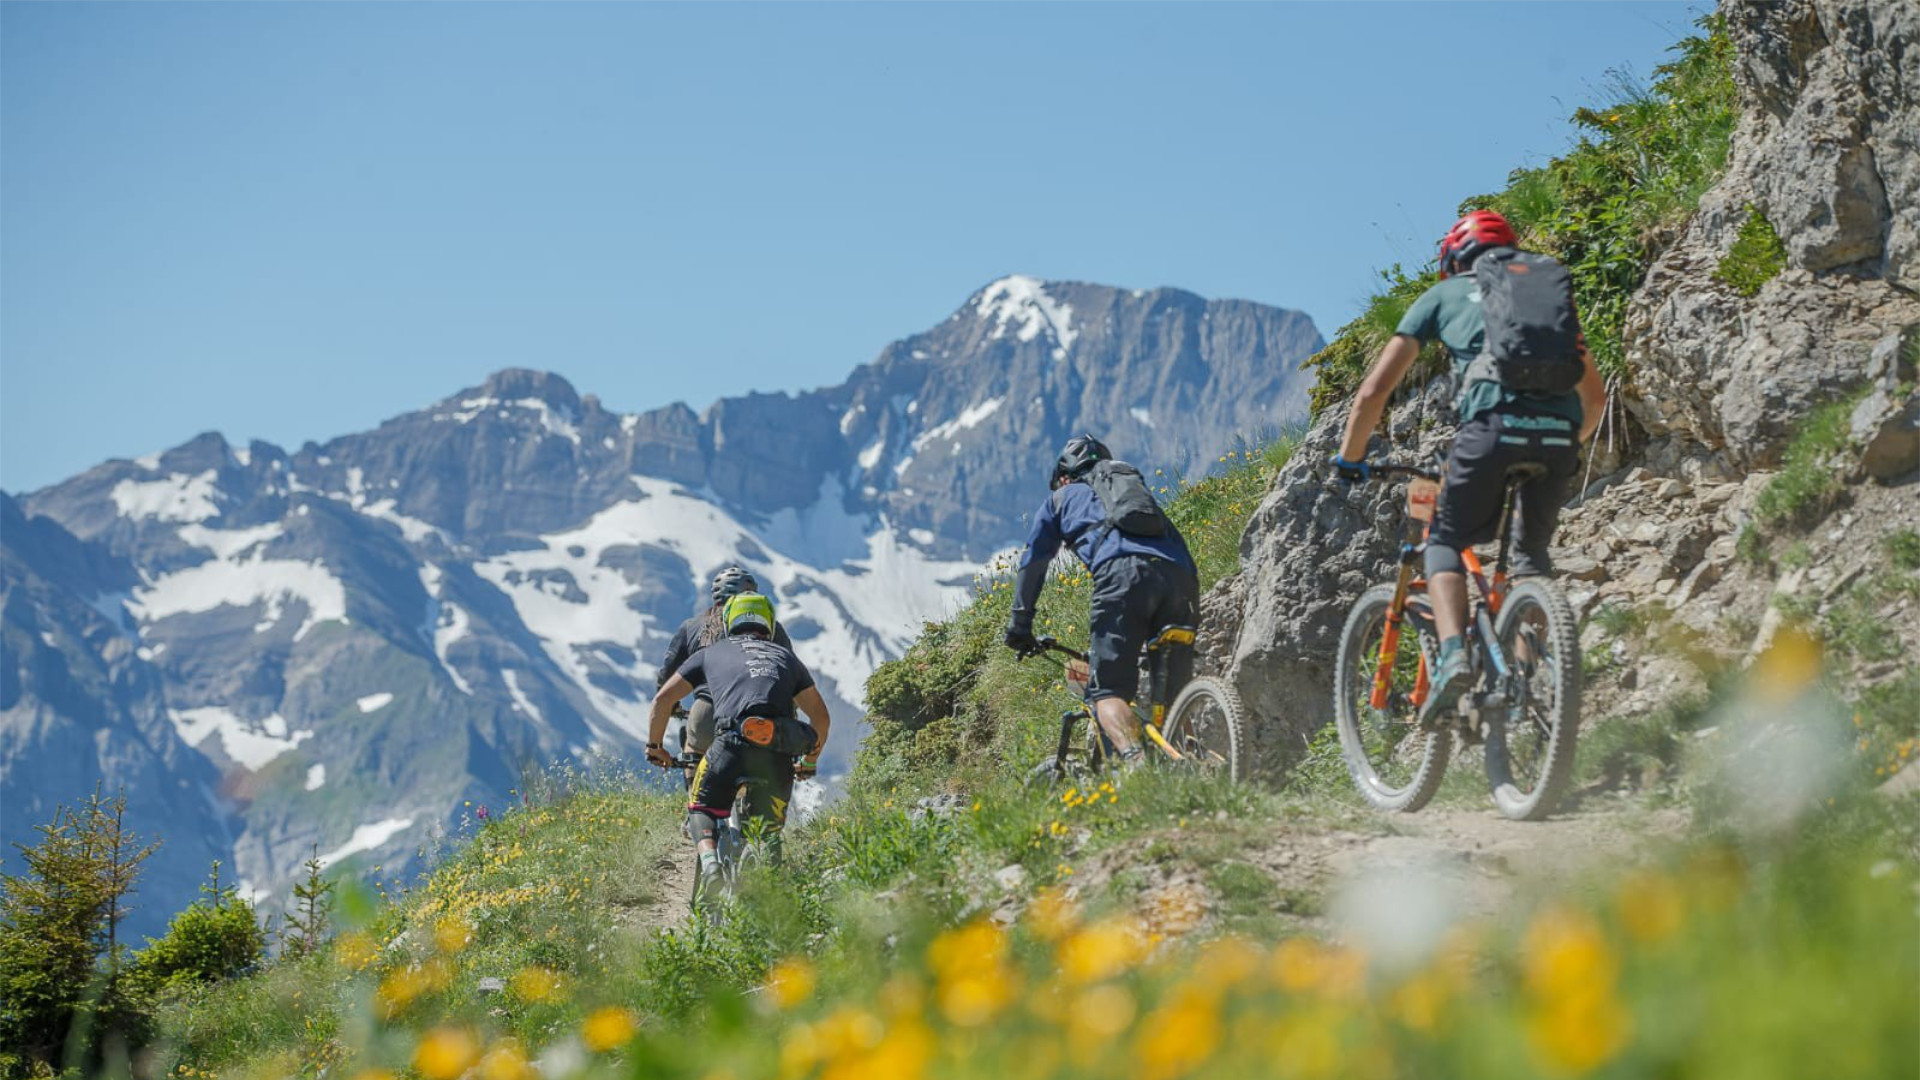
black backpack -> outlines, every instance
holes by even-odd
[[[1171,533],[1172,527],[1138,469],[1125,462],[1105,460],[1096,463],[1082,475],[1099,500],[1106,514],[1105,524],[1094,542],[1096,548],[1114,528],[1129,536],[1158,537]]]
[[[1508,248],[1494,248],[1479,256],[1473,265],[1485,326],[1483,353],[1469,372],[1469,380],[1492,377],[1509,390],[1559,395],[1576,389],[1586,369],[1580,354],[1580,329],[1574,305],[1571,276],[1567,267],[1551,256]]]

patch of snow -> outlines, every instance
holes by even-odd
[[[39,635],[44,644],[49,647],[57,647],[57,639],[49,632],[45,631],[41,631]]]
[[[305,791],[315,791],[324,785],[326,777],[326,767],[324,763],[316,763],[308,768],[305,779],[304,787]]]
[[[884,440],[878,439],[858,454],[857,461],[862,470],[871,470],[879,461],[885,449]]]
[[[909,538],[921,546],[931,546],[935,541],[935,535],[928,529],[911,529],[908,533]]]
[[[919,404],[916,398],[908,402],[905,408],[906,415],[913,415],[917,413]]]
[[[541,398],[526,398],[509,401],[487,397],[463,399],[456,411],[433,414],[432,420],[467,423],[488,410],[498,410],[501,419],[511,419],[511,409],[530,410],[538,414],[543,427],[551,434],[566,438],[578,446],[581,440],[574,418],[558,410]],[[622,429],[630,431],[637,417],[623,417]]]
[[[620,427],[623,433],[629,433],[633,431],[637,425],[639,418],[638,414],[627,414],[620,417]]]
[[[368,504],[355,506],[364,515],[395,525],[407,541],[417,543],[435,535],[441,535],[441,530],[426,522],[398,512],[396,499],[389,498]]]
[[[357,466],[348,468],[346,479],[350,505],[357,510],[364,504],[366,487],[363,468]]]
[[[449,658],[449,648],[467,634],[470,624],[467,614],[459,606],[441,600],[441,585],[444,574],[439,566],[429,563],[421,566],[419,574],[423,586],[429,597],[425,621],[420,629],[421,636],[432,644],[436,657],[449,678],[463,694],[473,694],[471,686],[455,668]]]
[[[1143,407],[1133,407],[1128,411],[1131,417],[1144,426],[1151,428],[1155,426],[1149,410]]]
[[[242,447],[238,448],[230,448],[230,452],[233,459],[237,464],[244,468],[250,466],[251,462],[251,452],[250,447]]]
[[[313,735],[312,731],[289,732],[285,720],[276,713],[255,724],[250,724],[228,709],[217,705],[168,711],[169,719],[184,742],[206,754],[203,744],[211,737],[217,735],[227,757],[250,771],[257,771],[277,757],[293,749]]]
[[[519,683],[518,674],[513,668],[502,669],[502,676],[516,709],[529,717],[537,723],[544,723],[544,718],[541,712],[526,694]]]
[[[403,818],[393,818],[357,827],[349,839],[338,847],[319,856],[318,860],[323,869],[353,855],[377,849],[414,824],[415,816]]]
[[[993,339],[1004,336],[1010,324],[1016,324],[1015,335],[1020,342],[1033,341],[1043,331],[1049,332],[1061,350],[1070,349],[1078,333],[1071,321],[1072,307],[1053,299],[1046,291],[1045,283],[1024,275],[1012,275],[988,285],[975,301],[978,318],[994,322]]]
[[[162,576],[137,589],[128,606],[142,622],[156,622],[175,615],[204,613],[225,606],[247,607],[263,603],[267,610],[260,628],[278,625],[289,601],[303,602],[308,612],[293,638],[298,641],[318,622],[346,621],[346,587],[319,561],[268,559],[256,548],[250,558],[215,558],[202,564]]]
[[[316,459],[318,464],[322,467],[329,467],[333,464],[331,457],[327,455],[321,455]]]
[[[161,454],[155,453],[135,458],[133,462],[151,473],[159,471]]]
[[[394,699],[394,694],[390,692],[378,692],[356,699],[356,705],[359,711],[364,714],[373,712],[388,706]]]
[[[910,467],[914,460],[914,456],[909,454],[893,465],[893,471],[896,477],[902,476],[906,470]]]
[[[615,450],[617,445],[615,441],[611,436],[602,438],[602,445],[605,450],[611,451]]]
[[[109,492],[120,516],[139,519],[154,519],[166,521],[195,522],[218,516],[217,500],[225,497],[216,487],[217,474],[213,469],[196,475],[174,473],[164,479],[151,481],[122,480]]]
[[[928,429],[912,441],[912,449],[917,452],[930,442],[954,436],[960,432],[977,426],[998,411],[1004,403],[1004,397],[996,397],[969,407],[956,418]]]
[[[209,550],[219,559],[231,559],[244,553],[258,545],[280,537],[285,531],[280,523],[269,523],[249,528],[226,530],[212,529],[196,523],[183,526],[178,530],[178,535],[189,544]]]
[[[839,429],[843,437],[849,434],[859,415],[865,412],[865,405],[856,405],[844,412],[839,421]]]
[[[239,881],[236,891],[238,895],[246,900],[251,905],[257,908],[273,897],[273,891],[270,887],[260,886],[256,887],[250,879],[243,878]]]

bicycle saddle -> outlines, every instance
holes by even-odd
[[[1146,645],[1146,651],[1154,651],[1171,645],[1191,646],[1195,639],[1195,631],[1193,627],[1176,625],[1167,627]]]

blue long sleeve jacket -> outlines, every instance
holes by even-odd
[[[1107,512],[1090,486],[1076,481],[1051,494],[1034,517],[1032,527],[1019,565],[1011,628],[1030,632],[1035,609],[1044,584],[1047,569],[1063,543],[1070,546],[1082,563],[1097,575],[1104,564],[1121,555],[1137,555],[1169,561],[1191,572],[1198,572],[1183,538],[1169,523],[1169,533],[1158,537],[1132,536],[1116,528],[1103,532]]]

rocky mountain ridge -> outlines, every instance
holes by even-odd
[[[147,911],[156,917],[186,901],[213,856],[260,895],[279,893],[308,855],[403,873],[428,835],[454,827],[468,806],[502,805],[527,771],[552,762],[632,759],[663,644],[721,565],[743,562],[776,594],[793,637],[842,717],[854,715],[866,674],[961,599],[985,558],[1018,542],[1050,456],[1071,432],[1098,430],[1143,464],[1199,472],[1237,438],[1272,432],[1304,415],[1306,377],[1298,366],[1321,342],[1306,316],[1242,301],[1208,301],[1178,290],[1133,291],[1014,277],[989,284],[940,325],[892,344],[838,387],[727,398],[698,413],[684,405],[619,415],[554,374],[514,369],[368,431],[289,451],[262,441],[240,448],[211,433],[142,460],[109,462],[53,487],[5,500],[5,661],[0,676],[0,764],[5,766],[6,841],[98,782],[127,786],[146,830],[170,841],[154,871]],[[845,723],[830,756],[845,761],[860,727]]]

